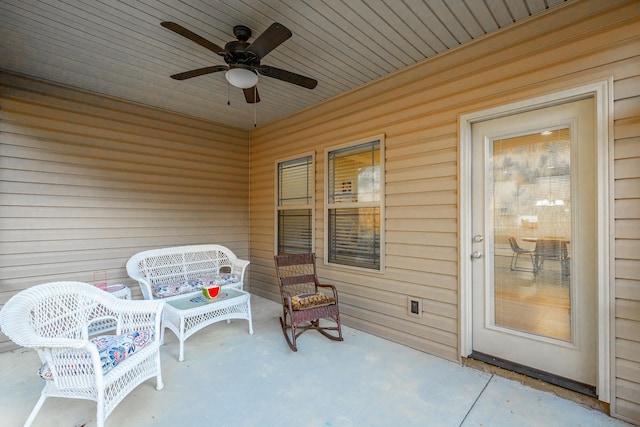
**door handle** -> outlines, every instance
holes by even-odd
[[[473,241],[477,243],[479,243],[483,241],[484,239],[482,235],[476,235],[473,237]]]
[[[476,251],[472,253],[471,257],[474,259],[478,259],[482,257],[482,253],[478,251]]]

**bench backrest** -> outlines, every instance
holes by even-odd
[[[231,250],[221,245],[208,244],[210,245],[197,245],[173,247],[149,250],[138,253],[131,257],[127,263],[127,274],[135,280],[154,286],[159,285],[168,285],[182,280],[186,281],[220,273],[228,272],[236,274],[244,279],[244,270],[249,261],[239,260]]]

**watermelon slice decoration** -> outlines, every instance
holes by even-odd
[[[220,290],[220,286],[213,286],[211,287],[206,287],[202,288],[202,292],[205,297],[205,298],[210,299],[216,298],[219,294]]]

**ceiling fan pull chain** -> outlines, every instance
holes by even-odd
[[[254,127],[257,127],[257,102],[255,102],[256,99],[257,101],[257,85],[254,86]]]
[[[227,104],[228,106],[232,105],[230,103],[230,85],[228,81],[227,84]]]

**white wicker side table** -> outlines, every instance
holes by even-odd
[[[110,293],[117,298],[129,300],[131,299],[131,289],[126,286],[122,284],[115,284],[113,285],[108,285],[106,289],[105,290]]]
[[[199,292],[187,294],[180,298],[173,299],[166,302],[163,313],[162,343],[164,339],[164,328],[170,328],[178,338],[180,343],[179,361],[184,361],[184,341],[197,331],[216,322],[233,319],[247,319],[249,324],[249,333],[253,334],[250,300],[250,293],[231,288],[226,288],[221,290],[220,294],[216,299],[208,300]]]

